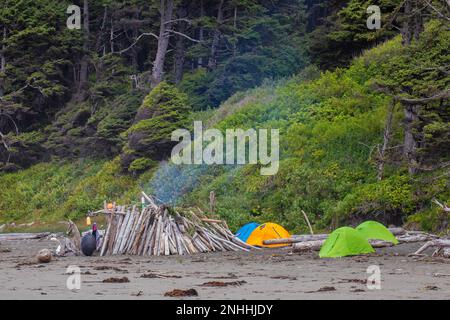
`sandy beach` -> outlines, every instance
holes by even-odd
[[[376,254],[336,259],[319,259],[318,254],[314,252],[299,254],[280,249],[268,249],[249,253],[241,252],[214,253],[189,256],[149,257],[116,256],[110,257],[74,257],[56,258],[48,264],[37,263],[35,256],[40,249],[47,248],[54,249],[56,243],[44,239],[38,240],[5,241],[0,244],[0,299],[175,299],[163,296],[167,292],[176,289],[195,289],[199,295],[182,299],[399,299],[450,299],[450,259],[425,257],[415,258],[406,256],[421,245],[420,243],[404,244],[394,247],[377,250]],[[78,266],[81,271],[81,290],[70,291],[65,284],[69,276],[66,272],[69,266]],[[369,290],[367,286],[367,268],[372,265],[377,265],[381,272],[381,289]],[[125,277],[129,282],[123,283],[103,283],[105,279]]]

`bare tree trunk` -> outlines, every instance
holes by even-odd
[[[5,88],[4,87],[4,80],[6,68],[6,58],[5,54],[6,48],[6,39],[7,33],[6,26],[3,26],[2,49],[1,47],[0,56],[0,71],[1,75],[0,80],[0,97],[3,97]]]
[[[163,80],[164,70],[164,65],[170,38],[170,33],[173,23],[169,21],[171,21],[173,16],[174,2],[173,0],[161,0],[160,5],[160,16],[161,14],[160,31],[158,41],[158,46],[156,55],[153,66],[152,75],[152,87],[156,86]]]
[[[420,35],[424,30],[423,19],[421,9],[418,7],[421,5],[416,2],[415,13],[413,19],[414,23],[413,34],[414,38],[416,41],[419,40]]]
[[[84,38],[83,47],[84,55],[81,61],[80,67],[79,88],[78,92],[83,95],[87,87],[88,75],[89,53],[88,55],[89,49],[89,38],[90,34],[89,23],[89,4],[88,0],[84,0],[83,14],[84,16],[83,26],[84,32]]]
[[[401,27],[402,41],[403,45],[409,45],[413,39],[418,40],[421,34],[424,29],[422,11],[424,8],[421,2],[417,0],[405,0],[404,5],[403,3],[404,8],[402,20],[402,29]]]
[[[378,180],[381,181],[384,177],[384,169],[386,153],[387,149],[389,145],[391,132],[392,130],[392,125],[394,110],[396,102],[397,101],[393,100],[390,105],[389,108],[385,126],[384,133],[383,145],[382,146],[379,153],[378,172]]]
[[[174,73],[174,80],[176,84],[180,83],[183,77],[184,72],[185,54],[185,39],[182,35],[178,35],[177,37],[175,50]],[[178,9],[178,13],[177,15],[179,19],[187,18],[187,10],[183,5]],[[186,23],[182,21],[178,23],[179,26],[177,31],[181,34],[185,34],[187,30]]]
[[[219,9],[218,7],[217,23],[217,27],[214,32],[213,41],[211,47],[211,51],[210,58],[208,64],[208,68],[213,69],[217,66],[217,53],[219,49],[220,39],[221,36],[220,27],[222,25],[224,17],[223,14],[223,9],[225,1],[226,0],[220,0]]]
[[[111,17],[110,24],[111,25],[110,30],[110,52],[113,53],[115,52],[114,43],[114,24],[113,17]]]
[[[417,148],[418,144],[415,137],[414,130],[414,126],[418,118],[417,111],[418,113],[418,105],[406,105],[404,111],[405,116],[404,141],[404,148],[403,150],[404,156],[407,160],[408,164],[408,170],[410,174],[415,174],[417,170],[417,163],[418,165],[417,156]]]
[[[204,40],[204,28],[205,27],[201,26],[199,32],[199,41],[203,42]],[[200,17],[203,18],[204,16],[204,2],[205,1],[201,0],[200,7],[201,5],[200,12]],[[198,60],[198,67],[203,67],[203,57],[199,57]]]
[[[405,0],[404,7],[404,14],[401,32],[402,36],[402,44],[405,45],[410,45],[412,38],[411,21],[412,5],[412,1],[414,0]]]
[[[107,7],[105,6],[103,14],[102,23],[100,28],[100,32],[98,34],[96,42],[95,49],[97,53],[100,52],[101,49],[105,47],[104,38],[104,29],[105,29],[108,12],[107,11]],[[104,48],[103,51],[104,53]]]
[[[184,39],[182,36],[178,36],[176,44],[175,62],[174,65],[174,79],[176,84],[180,83],[183,77],[184,72],[185,52],[185,48]]]
[[[233,20],[234,31],[236,34],[237,26],[238,9],[237,5],[235,5],[234,10],[234,22]],[[237,52],[237,39],[235,39],[233,45],[233,56],[236,56]]]

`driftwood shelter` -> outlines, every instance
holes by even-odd
[[[249,251],[253,247],[238,239],[229,229],[225,221],[210,219],[198,208],[184,209],[171,208],[165,205],[158,205],[152,197],[142,193],[143,205],[141,209],[136,206],[117,206],[113,204],[110,208],[105,204],[104,209],[90,214],[90,215],[103,214],[107,215],[107,225],[104,237],[100,245],[100,256],[121,254],[138,255],[180,255],[220,251]]]

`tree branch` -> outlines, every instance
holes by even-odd
[[[189,40],[193,42],[199,43],[203,42],[203,41],[192,38],[185,34],[180,32],[178,32],[174,30],[166,30],[170,33],[173,33],[180,36],[184,37]]]
[[[135,46],[139,41],[142,37],[147,36],[152,36],[157,39],[159,39],[159,37],[155,34],[150,32],[148,33],[144,33],[138,36],[134,42],[134,43],[129,46],[129,47],[118,52],[116,53],[121,54],[122,54],[126,52]]]
[[[450,88],[449,90],[445,90],[434,95],[435,96],[424,98],[406,98],[397,96],[396,99],[401,102],[407,104],[411,105],[420,104],[424,104],[440,99],[445,99],[450,98]]]

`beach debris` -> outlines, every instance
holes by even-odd
[[[272,279],[287,280],[293,280],[291,281],[297,280],[297,277],[293,276],[288,276],[282,275],[280,276],[273,276],[269,277]]]
[[[105,203],[104,209],[91,214],[106,214],[108,219],[105,235],[101,242],[100,256],[125,254],[134,255],[187,255],[201,253],[223,251],[247,251],[254,248],[237,238],[229,229],[224,221],[209,218],[198,208],[171,208],[165,205],[157,205],[154,199],[142,192],[143,209],[141,210],[135,206],[118,206],[114,204],[111,210]]]
[[[198,296],[198,292],[194,289],[180,290],[182,289],[175,289],[171,291],[165,293],[164,296],[171,297],[179,297],[194,296]]]
[[[435,291],[440,289],[440,288],[434,285],[428,285],[423,288],[426,290]]]
[[[228,273],[228,275],[224,276],[218,276],[210,277],[206,277],[204,278],[211,279],[236,279],[238,278],[236,274],[232,273]]]
[[[131,281],[126,277],[119,278],[113,277],[105,279],[101,282],[106,283],[128,283]]]
[[[47,249],[41,249],[37,255],[37,260],[41,263],[49,263],[52,259],[52,254],[51,250]]]
[[[363,284],[363,285],[367,284],[367,280],[363,279],[340,279],[339,283],[356,283]]]
[[[412,256],[424,256],[423,252],[429,248],[435,248],[435,250],[432,255],[434,258],[434,256],[438,256],[440,255],[446,258],[450,258],[450,239],[435,239],[427,242],[415,252],[409,255]]]
[[[49,232],[45,232],[43,233],[10,233],[0,234],[0,241],[5,241],[20,240],[24,240],[39,239],[47,237],[51,233]]]
[[[122,269],[118,267],[112,266],[97,266],[99,267],[94,267],[94,270],[99,271],[112,270],[121,273],[128,273],[128,270]]]
[[[153,273],[145,273],[147,274],[143,274],[139,277],[144,278],[158,278],[162,279],[173,278],[182,278],[182,276],[176,275],[165,275]]]
[[[144,292],[141,290],[136,293],[132,293],[131,295],[137,297],[138,297],[142,296]]]
[[[11,249],[6,247],[5,248],[1,248],[0,246],[0,253],[10,253],[11,251]]]
[[[332,286],[325,286],[315,291],[308,291],[304,293],[314,293],[325,292],[336,291],[336,288]]]
[[[232,281],[228,282],[216,281],[212,281],[204,283],[200,286],[207,287],[219,287],[236,286],[240,286],[247,283],[247,282],[243,280],[241,281]]]
[[[315,235],[294,235],[290,238],[281,239],[265,240],[264,244],[291,244],[291,249],[296,252],[319,251],[327,238],[328,238],[329,234],[317,234]],[[389,228],[390,232],[395,235],[400,244],[403,243],[410,243],[430,241],[435,240],[439,240],[439,237],[425,232],[417,231],[407,231],[402,228]],[[393,246],[392,242],[380,240],[369,240],[369,242],[373,248],[380,248]],[[445,256],[444,250],[442,255]],[[450,249],[449,251],[449,257],[450,255]]]

